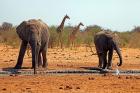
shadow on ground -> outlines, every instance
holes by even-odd
[[[8,73],[9,72],[11,74],[16,74],[21,73],[18,71],[24,70],[22,69],[27,70],[32,68],[30,67],[23,67],[20,69],[14,69],[14,67],[8,67],[6,68],[2,68],[2,71],[4,71]]]
[[[103,69],[102,69],[98,67],[80,67],[80,68],[88,70],[90,70],[101,71],[98,73],[102,74],[107,73],[110,71]]]
[[[80,68],[88,70],[95,70],[102,71],[102,69],[98,67],[80,67]]]

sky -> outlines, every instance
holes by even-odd
[[[134,28],[134,26],[140,26],[140,0],[0,0],[0,24],[2,24],[2,22],[9,22],[14,24],[15,25],[19,25],[22,21],[32,19],[41,19],[50,26],[51,25],[58,25],[61,23],[62,19],[66,14],[70,16],[70,20],[66,20],[65,26],[66,25],[70,25],[74,26],[81,22],[85,25],[84,27],[88,26],[89,25],[98,25],[106,29],[108,29],[120,31],[125,31],[130,30]]]

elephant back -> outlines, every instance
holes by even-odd
[[[96,32],[95,38],[100,37],[105,37],[109,39],[112,39],[114,42],[119,43],[119,37],[117,33],[109,31],[101,31],[97,33]]]
[[[112,43],[112,40],[115,44],[120,45],[120,39],[117,33],[109,31],[101,31],[97,33],[96,33],[94,37],[94,41],[95,45],[99,43],[96,42],[99,42],[101,40],[103,42],[109,43],[105,41],[111,41]]]

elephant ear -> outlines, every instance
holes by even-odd
[[[113,41],[114,41],[118,44],[120,45],[120,38],[117,33],[114,32],[113,35]]]
[[[27,31],[26,30],[28,23],[27,21],[23,21],[16,29],[16,31],[20,39],[28,41],[27,40],[26,37],[27,39],[26,33]]]

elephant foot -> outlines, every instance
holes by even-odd
[[[15,66],[14,69],[21,69],[21,66]]]
[[[106,65],[103,65],[102,69],[107,69]]]
[[[36,65],[32,65],[31,69],[34,69],[36,66],[36,70],[39,66],[38,65],[34,66]]]
[[[38,68],[42,68],[42,65],[39,65]]]
[[[41,66],[44,68],[47,68],[47,66],[45,65]]]
[[[111,65],[110,67],[107,67],[107,69],[112,70],[112,69]]]
[[[34,69],[36,67],[32,66],[31,69]]]
[[[42,65],[43,68],[47,68],[47,65],[45,64]]]
[[[102,66],[98,65],[98,68],[102,68]]]

